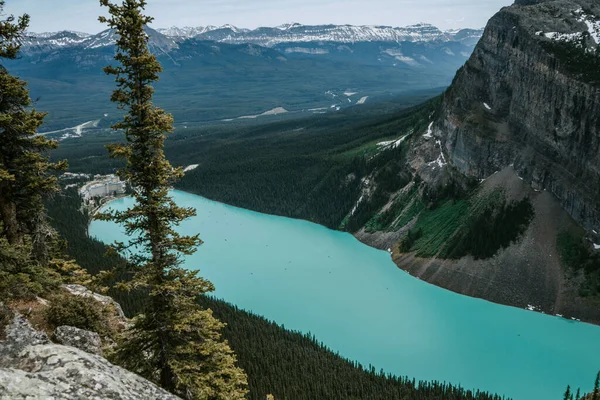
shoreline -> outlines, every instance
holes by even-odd
[[[560,315],[556,315],[552,312],[537,306],[531,306],[535,301],[528,303],[526,308],[517,302],[505,301],[498,301],[482,296],[471,295],[465,291],[458,290],[449,285],[438,284],[432,281],[434,276],[425,276],[408,267],[403,267],[399,261],[399,254],[393,246],[379,246],[360,236],[359,233],[353,234],[335,229],[330,229],[323,225],[313,222],[297,218],[265,213],[225,203],[194,193],[178,189],[171,189],[171,191],[176,191],[195,196],[201,197],[209,201],[251,212],[275,217],[286,218],[294,220],[317,225],[330,230],[351,235],[354,239],[367,246],[373,249],[386,252],[390,256],[390,260],[396,265],[396,267],[409,275],[413,278],[437,287],[463,296],[517,309],[534,312],[548,316],[564,319],[565,321],[575,323],[584,323],[596,326],[600,326],[600,321],[593,318],[587,318],[583,317],[574,319]],[[101,206],[96,208],[88,223],[87,233],[89,238],[89,227],[94,220],[93,216],[112,202],[130,196],[126,195],[122,195],[108,201]],[[388,248],[394,249],[391,253]],[[438,260],[442,262],[447,260]],[[434,259],[429,261],[436,261]]]
[[[126,197],[129,197],[129,195],[123,194],[115,197],[113,197],[105,203],[99,206],[94,208],[89,212],[89,216],[86,230],[86,234],[88,238],[91,238],[90,235],[89,231],[91,223],[95,220],[95,216],[100,212],[100,210],[112,202]]]

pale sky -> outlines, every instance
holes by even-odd
[[[314,24],[336,24],[404,26],[420,22],[430,23],[442,29],[465,27],[475,28],[484,27],[488,19],[502,7],[512,4],[513,0],[148,0],[147,13],[155,18],[154,28],[215,25],[231,24],[243,28],[255,28],[261,26],[275,26],[286,23],[293,22],[309,25]],[[32,18],[30,30],[36,32],[71,30],[96,33],[106,28],[96,21],[99,14],[106,12],[100,6],[98,0],[6,0],[5,13],[14,14],[29,13]]]

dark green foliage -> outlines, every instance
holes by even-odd
[[[573,273],[583,272],[586,278],[580,287],[579,294],[584,297],[596,295],[600,292],[600,253],[590,250],[590,244],[585,242],[582,232],[564,231],[558,234],[556,241],[557,248],[561,258],[562,264]]]
[[[465,223],[465,216],[468,215],[470,206],[469,202],[465,200],[456,201],[452,200],[447,200],[438,207],[433,209],[426,209],[422,211],[415,225],[414,229],[421,229],[423,234],[419,239],[415,241],[411,249],[420,257],[430,257],[439,256],[451,238]]]
[[[595,379],[594,389],[591,394],[583,394],[582,396],[579,387],[574,395],[571,391],[570,385],[568,386],[564,395],[563,399],[572,400],[597,400],[600,396],[600,391],[599,393],[600,385],[600,372],[598,372]]]
[[[56,252],[53,245],[55,240],[54,233],[47,225],[43,200],[59,189],[52,172],[66,168],[65,162],[50,163],[46,152],[56,148],[56,143],[36,134],[46,115],[33,109],[26,82],[11,74],[5,67],[5,60],[18,58],[20,47],[20,41],[28,26],[30,16],[24,15],[18,18],[10,15],[0,21],[0,299],[8,301],[16,299],[27,299],[46,294],[54,290],[60,285],[61,279],[58,273],[49,267]],[[0,16],[4,17],[3,10],[5,2],[0,0]]]
[[[14,316],[12,310],[5,304],[1,302],[0,303],[0,340],[3,340],[4,332],[6,325],[8,325]]]
[[[48,323],[54,328],[65,325],[74,327],[98,333],[104,335],[107,333],[109,310],[99,302],[90,297],[67,294],[58,294],[51,298],[50,306],[45,311],[45,317]]]
[[[61,277],[55,272],[45,266],[41,265],[35,260],[31,256],[32,251],[30,242],[27,236],[25,243],[21,245],[12,245],[4,238],[0,236],[0,301],[7,301],[19,299],[32,299],[38,296],[42,296],[55,290],[61,285]]]
[[[46,206],[48,210],[50,222],[53,228],[56,229],[60,237],[64,240],[69,252],[70,256],[80,261],[87,271],[95,275],[104,270],[110,270],[120,266],[124,266],[124,260],[116,255],[109,255],[104,254],[106,248],[104,244],[92,238],[87,238],[87,234],[88,224],[91,219],[88,209],[82,207],[82,202],[77,189],[73,187],[68,189],[63,189],[62,192],[46,201]]]
[[[579,80],[596,86],[600,86],[600,44],[594,49],[589,49],[585,43],[589,38],[589,32],[586,31],[580,40],[576,41],[556,40],[542,41],[542,46],[557,59],[559,66],[563,68],[568,72],[576,76]]]
[[[57,143],[36,134],[46,114],[31,108],[33,102],[30,97],[27,82],[11,74],[5,67],[5,59],[14,59],[19,55],[20,41],[29,24],[29,15],[24,15],[17,19],[11,15],[0,21],[0,114],[0,220],[2,224],[2,236],[6,238],[11,245],[20,246],[24,244],[26,234],[31,240],[31,255],[42,264],[47,264],[49,257],[48,241],[52,234],[47,227],[43,205],[43,199],[58,190],[55,177],[52,172],[66,169],[65,162],[50,163],[47,154],[50,150],[56,148]],[[4,6],[4,1],[0,1],[0,16]]]
[[[408,186],[399,194],[393,199],[391,204],[387,210],[376,215],[372,219],[368,221],[365,227],[367,232],[386,231],[393,231],[400,229],[408,224],[423,211],[425,205],[420,194],[420,186],[418,182],[419,178],[417,174],[414,180],[414,184],[409,187]]]
[[[400,378],[388,375],[370,366],[364,366],[345,359],[335,354],[318,342],[315,337],[285,330],[273,323],[223,302],[209,298],[203,298],[201,303],[214,310],[216,316],[227,323],[224,333],[239,357],[240,365],[249,374],[250,399],[264,400],[264,393],[272,393],[276,399],[289,400],[336,399],[342,400],[433,399],[443,400],[454,399],[500,399],[500,397],[478,392],[472,392],[439,382],[416,382],[409,378]]]
[[[420,239],[423,235],[423,231],[421,227],[416,229],[411,229],[407,234],[400,242],[400,251],[403,252],[409,252],[410,250],[413,246],[416,240]]]
[[[12,15],[7,16],[6,19],[0,21],[0,58],[11,59],[16,59],[18,55],[20,47],[20,39],[23,33],[28,28],[30,19],[29,15],[25,14],[17,18]],[[3,10],[5,4],[5,0],[0,0],[0,15],[4,16]]]
[[[201,164],[198,168],[188,173],[175,187],[221,202],[265,213],[304,219],[337,229],[360,195],[361,179],[369,174],[373,169],[383,167],[387,163],[398,171],[399,161],[393,159],[406,150],[398,149],[383,153],[368,162],[365,160],[377,153],[377,142],[399,138],[412,130],[418,132],[426,129],[429,117],[439,104],[439,97],[419,106],[397,111],[422,100],[424,95],[412,93],[400,98],[395,103],[364,108],[358,107],[316,117],[296,119],[262,125],[250,122],[240,125],[212,125],[200,129],[176,130],[165,143],[165,153],[175,165]],[[78,139],[64,141],[53,155],[56,159],[68,157],[72,172],[111,173],[122,164],[106,157],[103,147],[106,143],[120,139],[114,135],[94,134]],[[378,210],[372,209],[365,213],[372,217]],[[399,174],[398,179],[407,179]]]
[[[519,238],[526,230],[534,216],[534,210],[529,198],[525,198],[520,201],[503,202],[499,204],[488,205],[482,212],[472,217],[463,231],[452,238],[450,242],[445,247],[442,257],[455,259],[470,255],[477,259],[484,259],[493,257],[497,251],[508,246]]]
[[[589,250],[589,245],[584,244],[584,239],[582,234],[568,231],[563,231],[558,234],[557,239],[557,245],[563,264],[575,271],[584,269],[588,274],[600,269],[600,257]]]
[[[242,311],[227,303],[205,296],[200,298],[201,307],[211,309],[216,317],[227,324],[223,331],[224,336],[238,356],[239,365],[247,372],[250,392],[248,398],[254,400],[264,400],[266,393],[273,393],[276,400],[313,400],[319,398],[335,399],[378,400],[398,399],[403,400],[499,400],[501,397],[475,392],[468,392],[449,384],[437,383],[417,383],[410,379],[392,377],[344,359],[325,348],[312,336],[288,331],[281,327],[258,316]],[[79,215],[80,200],[75,191],[68,191],[66,197],[48,206],[52,222],[59,231],[72,230],[67,251],[83,266],[91,270],[108,269],[115,259],[109,259],[103,264],[97,264],[96,259],[101,261],[106,249],[102,244],[87,237],[87,221]],[[132,316],[143,310],[145,298],[141,292],[127,294],[113,292],[127,315]]]
[[[173,128],[173,117],[152,103],[154,86],[162,67],[149,49],[149,38],[144,29],[153,19],[143,14],[146,4],[146,0],[123,0],[119,6],[107,0],[100,0],[101,5],[107,7],[110,17],[99,17],[100,22],[106,23],[117,34],[115,59],[119,65],[105,67],[104,72],[115,77],[116,87],[110,99],[127,113],[113,128],[124,133],[125,141],[107,146],[111,157],[123,159],[126,164],[116,173],[134,188],[135,205],[123,211],[109,211],[96,214],[95,218],[119,223],[131,239],[125,243],[117,243],[112,247],[121,254],[128,253],[127,271],[132,274],[131,279],[121,285],[134,289],[143,288],[148,298],[142,313],[134,317],[133,324],[119,341],[111,358],[117,363],[187,400],[233,400],[245,398],[247,379],[243,371],[236,366],[236,358],[226,341],[222,340],[220,331],[224,325],[214,317],[210,310],[202,309],[197,302],[197,297],[214,289],[212,283],[198,276],[196,272],[181,268],[182,257],[193,254],[202,242],[197,235],[191,236],[180,235],[174,228],[196,213],[194,209],[178,207],[169,195],[169,187],[184,175],[181,168],[173,168],[164,155],[164,141]]]
[[[457,259],[469,255],[477,259],[491,258],[501,249],[507,247],[524,233],[534,217],[534,211],[529,198],[508,202],[500,191],[493,191],[487,194],[472,193],[468,196],[464,195],[464,190],[455,185],[447,185],[446,189],[433,192],[424,189],[421,204],[429,199],[430,208],[418,207],[411,211],[415,203],[408,210],[407,216],[412,217],[415,210],[421,210],[415,226],[400,243],[400,251],[405,252],[413,251],[420,257],[436,257],[444,259]],[[441,200],[439,196],[455,196],[460,199],[449,199]],[[409,223],[409,219],[403,219],[403,223]]]
[[[564,400],[572,400],[572,396],[570,388],[568,385],[564,395]]]

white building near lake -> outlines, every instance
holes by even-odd
[[[121,181],[116,175],[109,175],[108,176],[100,177],[96,176],[98,179],[91,182],[82,187],[79,192],[83,199],[87,201],[95,197],[106,197],[125,193],[125,182]]]

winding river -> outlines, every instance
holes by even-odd
[[[195,207],[199,215],[181,225],[180,232],[192,234],[199,233],[205,242],[196,253],[185,260],[186,268],[197,269],[216,286],[216,296],[295,330],[312,333],[322,342],[345,357],[390,373],[422,379],[446,381],[509,396],[516,400],[561,399],[567,384],[590,391],[596,374],[600,367],[600,327],[492,303],[456,294],[418,280],[397,268],[388,254],[362,244],[349,234],[334,231],[309,222],[262,214],[229,206],[180,191],[173,191],[173,197],[180,206]],[[122,231],[112,223],[96,221],[90,225],[90,234],[105,242],[125,239]],[[110,202],[110,208],[122,209],[133,204],[131,197]]]

